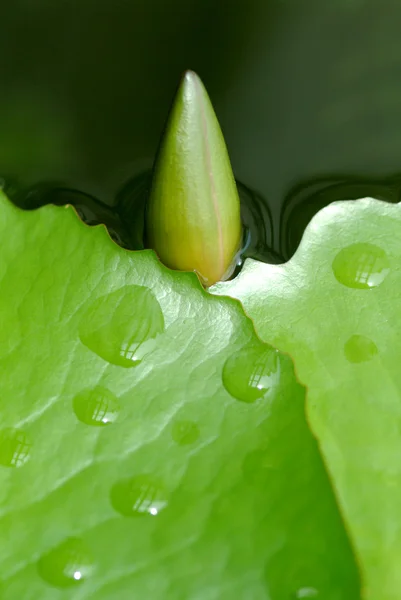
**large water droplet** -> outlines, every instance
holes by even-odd
[[[368,243],[357,243],[346,247],[337,254],[333,262],[332,266],[335,277],[342,284],[350,288],[365,289],[376,287],[381,284],[387,275],[390,269],[389,261],[386,252],[381,248],[376,245]]]
[[[73,409],[78,419],[85,424],[95,426],[104,426],[113,423],[117,418],[120,408],[117,400],[113,394],[107,389],[99,387],[89,390],[84,390],[73,398]]]
[[[265,345],[244,348],[227,359],[223,369],[223,383],[227,391],[235,398],[243,402],[252,403],[263,396],[278,384],[280,376],[280,364],[278,352],[269,346]]]
[[[12,428],[7,428],[0,431],[0,464],[7,467],[19,467],[25,464],[29,460],[32,444],[24,431]]]
[[[48,583],[53,586],[60,588],[67,588],[80,584],[88,578],[93,570],[93,561],[89,551],[83,541],[78,538],[69,538],[42,556],[38,562],[38,570],[41,577]]]
[[[353,363],[358,363],[367,361],[371,359],[378,354],[378,349],[374,342],[369,338],[365,336],[361,335],[352,335],[344,345],[344,352],[347,360]]]
[[[79,334],[82,343],[99,356],[112,364],[128,368],[137,365],[151,348],[146,342],[153,339],[164,330],[164,318],[159,304],[151,291],[145,287],[130,285],[99,298],[86,309],[80,324]]]
[[[319,594],[317,590],[315,588],[311,587],[303,587],[296,591],[295,597],[297,600],[306,599],[318,598]]]
[[[110,493],[111,503],[115,510],[124,516],[150,515],[155,516],[167,505],[167,497],[163,486],[149,475],[140,475],[131,478],[118,481],[112,488]]]
[[[200,434],[198,425],[192,421],[177,420],[173,423],[172,432],[172,436],[175,442],[181,445],[189,445],[195,443],[198,439]]]

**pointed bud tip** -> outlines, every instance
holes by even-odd
[[[187,70],[183,74],[167,123],[154,168],[151,191],[149,196],[146,219],[147,243],[152,247],[167,266],[180,270],[197,272],[207,287],[225,277],[230,270],[241,242],[242,231],[239,198],[223,136],[207,92],[199,76],[193,70]]]
[[[192,97],[200,92],[204,87],[201,79],[198,74],[194,71],[190,70],[186,70],[183,74],[180,82],[179,89],[179,95]]]
[[[189,83],[200,82],[201,80],[200,78],[195,71],[189,69],[184,72],[182,76],[182,83]]]

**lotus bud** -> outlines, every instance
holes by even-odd
[[[195,271],[204,285],[209,286],[230,276],[234,269],[236,257],[240,249],[242,236],[239,196],[223,136],[209,97],[199,77],[190,70],[184,75],[174,101],[155,162],[152,183],[146,214],[146,244],[155,250],[162,262],[170,268],[185,271]]]

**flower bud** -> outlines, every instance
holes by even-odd
[[[205,287],[229,277],[235,266],[235,258],[240,249],[242,233],[240,214],[240,204],[236,184],[222,133],[208,95],[200,79],[194,72],[188,71],[184,75],[173,104],[155,163],[151,190],[146,213],[146,227],[147,245],[155,250],[162,262],[171,268],[184,271],[196,271]]]

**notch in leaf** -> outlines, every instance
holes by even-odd
[[[240,248],[242,237],[239,197],[223,135],[208,95],[199,77],[193,71],[187,71],[184,75],[174,101],[156,159],[146,215],[146,227],[147,245],[155,250],[163,263],[173,269],[196,272],[205,286],[209,286],[230,276],[235,268],[235,260]]]

